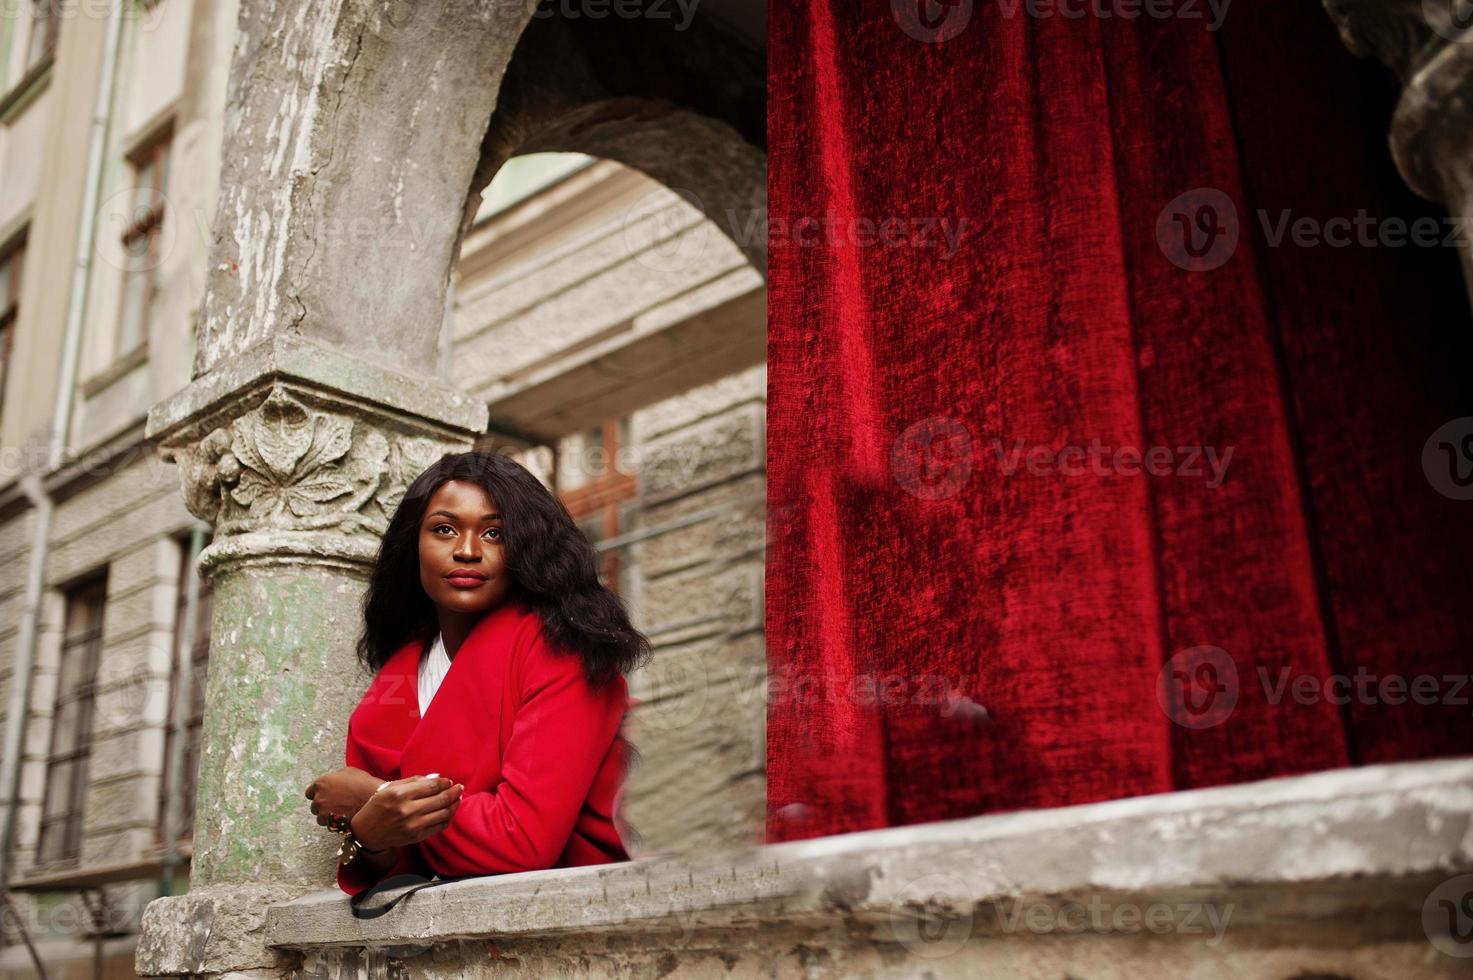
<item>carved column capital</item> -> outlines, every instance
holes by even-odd
[[[410,481],[451,446],[451,439],[407,432],[390,419],[370,420],[311,391],[285,382],[275,382],[253,408],[198,437],[186,430],[161,446],[164,455],[178,464],[186,505],[197,516],[215,526],[216,543],[225,544],[235,537],[250,536],[258,549],[275,552],[301,532],[327,532],[312,536],[315,548],[325,536],[338,539],[339,558],[370,559]]]
[[[215,527],[215,539],[201,561],[207,574],[227,562],[269,563],[307,559],[361,566],[372,560],[382,534],[412,479],[442,454],[467,447],[484,423],[484,408],[428,379],[407,378],[298,341],[283,341],[250,360],[222,384],[213,372],[155,411],[149,421],[163,457],[178,464],[185,503],[192,513]]]
[[[1339,28],[1344,43],[1353,53],[1378,59],[1395,71],[1405,87],[1391,124],[1390,143],[1397,166],[1410,187],[1423,196],[1461,211],[1470,183],[1466,159],[1473,108],[1473,4],[1467,0],[1323,0],[1327,11]]]
[[[1359,56],[1376,58],[1393,69],[1404,82],[1410,78],[1416,67],[1440,38],[1437,28],[1451,22],[1439,13],[1439,0],[1347,0],[1324,0],[1327,11],[1338,26],[1345,46]],[[1442,3],[1441,13],[1450,15],[1450,7]]]

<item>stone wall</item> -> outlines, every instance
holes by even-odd
[[[56,505],[22,769],[12,881],[16,911],[31,933],[60,961],[78,957],[90,967],[91,918],[80,895],[60,885],[47,890],[42,881],[73,872],[157,859],[163,850],[157,834],[173,639],[182,560],[180,539],[194,523],[179,498],[174,470],[140,447],[135,432],[133,449],[55,489]],[[105,570],[108,581],[92,721],[93,743],[88,765],[80,859],[63,865],[39,865],[37,853],[67,588],[77,580]],[[108,927],[119,932],[136,931],[145,904],[159,893],[157,878],[105,885]],[[0,563],[7,585],[7,602],[20,603],[32,515],[26,510],[0,525],[0,536],[18,544]],[[9,687],[17,615],[6,623],[5,687]],[[24,971],[29,961],[17,945],[0,956],[0,972],[12,965]]]
[[[691,851],[713,846],[761,842],[765,818],[765,768],[766,654],[763,629],[766,468],[765,429],[765,368],[755,368],[635,413],[633,426],[640,462],[639,526],[663,531],[631,546],[639,582],[635,602],[637,621],[651,638],[656,651],[648,667],[633,679],[631,692],[642,701],[632,717],[631,735],[643,758],[625,790],[626,813],[648,852]]]

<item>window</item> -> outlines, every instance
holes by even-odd
[[[165,777],[162,782],[157,834],[160,843],[164,840],[164,815],[169,805],[168,764],[172,756],[178,705],[174,693],[178,690],[187,604],[191,582],[197,583],[198,599],[194,634],[188,648],[192,666],[189,703],[184,721],[184,744],[180,788],[181,794],[178,833],[180,841],[192,837],[200,747],[205,698],[205,685],[208,669],[212,590],[209,580],[198,576],[197,570],[191,567],[189,539],[181,541],[182,554],[176,601],[176,613],[170,686],[169,716],[164,751]]]
[[[19,300],[24,253],[23,241],[0,254],[0,411],[3,411],[5,393],[19,309]]]
[[[56,48],[60,19],[60,6],[64,0],[32,0],[32,12],[31,27],[28,41],[25,66],[27,71],[31,70],[51,56]]]
[[[160,234],[163,224],[170,149],[168,133],[153,140],[132,155],[134,189],[127,215],[127,224],[122,233],[123,279],[118,327],[114,355],[115,359],[129,355],[145,341],[156,290],[156,270],[163,257],[160,253]]]
[[[62,646],[38,849],[38,863],[45,864],[75,860],[79,856],[83,811],[92,738],[93,709],[106,593],[106,577],[98,577],[71,590],[67,596]]]
[[[561,476],[571,470],[576,486],[559,494],[569,512],[589,539],[597,546],[628,531],[630,522],[627,515],[638,494],[635,477],[618,469],[619,449],[630,441],[628,418],[607,422],[566,442],[556,471]],[[628,592],[621,578],[628,569],[621,564],[619,548],[605,550],[600,556],[600,572],[603,583],[620,595]]]
[[[507,210],[593,163],[593,158],[582,154],[545,152],[517,156],[507,160],[497,172],[482,194],[476,220],[482,221]]]

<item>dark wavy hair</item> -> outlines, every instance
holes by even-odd
[[[364,600],[364,631],[358,642],[358,656],[375,673],[406,641],[430,642],[438,630],[436,610],[420,584],[418,544],[420,525],[432,493],[452,479],[479,485],[495,503],[502,518],[504,558],[513,579],[505,601],[520,600],[539,615],[546,637],[553,645],[580,654],[589,683],[598,688],[640,666],[650,654],[649,640],[631,625],[622,600],[599,581],[595,551],[562,502],[522,465],[502,454],[471,452],[445,455],[419,475],[409,487],[384,533]]]

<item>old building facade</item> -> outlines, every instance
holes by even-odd
[[[99,948],[106,972],[155,976],[871,975],[876,976],[1458,976],[1466,957],[1428,924],[1473,866],[1473,767],[1464,761],[1382,766],[1244,786],[751,848],[763,815],[764,264],[761,5],[711,0],[691,22],[575,17],[575,5],[473,0],[416,5],[340,0],[159,0],[50,20],[39,3],[6,22],[0,149],[0,315],[7,337],[0,505],[0,626],[14,841],[4,852],[10,909],[4,970],[30,976],[29,938],[53,974],[86,975]],[[302,815],[301,786],[339,761],[345,718],[367,679],[353,665],[353,624],[367,562],[399,491],[438,452],[474,445],[517,452],[565,497],[658,649],[630,726],[643,757],[625,799],[641,862],[459,883],[418,895],[394,916],[360,923],[330,886],[332,839]],[[1435,40],[1408,4],[1332,3],[1349,40],[1403,66],[1398,39]],[[1466,86],[1450,54],[1408,85],[1424,116]],[[1439,162],[1447,201],[1461,211],[1466,157],[1447,139],[1404,157]],[[1401,147],[1428,130],[1403,119]],[[308,455],[320,432],[337,448]]]
[[[131,975],[141,913],[148,901],[189,887],[197,771],[218,773],[201,742],[211,661],[211,576],[194,574],[199,551],[221,535],[185,507],[177,467],[158,457],[144,431],[146,413],[190,383],[205,296],[228,117],[227,84],[239,10],[229,0],[160,0],[156,3],[25,5],[0,28],[0,260],[3,264],[3,401],[0,405],[0,709],[7,719],[6,771],[14,775],[1,974],[31,977],[38,956],[50,976]],[[514,452],[558,492],[603,554],[604,569],[656,646],[656,658],[630,685],[639,702],[629,728],[642,756],[623,802],[642,854],[757,841],[764,802],[762,583],[764,519],[764,273],[688,199],[623,164],[582,154],[540,153],[513,158],[468,216],[442,325],[430,334],[430,376],[464,394],[462,418],[489,413],[459,444]],[[370,246],[390,264],[412,265],[437,233],[413,215],[401,225],[362,212],[322,228],[322,243]],[[426,441],[387,465],[400,477],[444,446]],[[317,765],[332,759],[338,729],[314,739]],[[349,623],[354,606],[348,587],[332,613]],[[294,423],[298,403],[283,397],[278,422]],[[326,838],[299,806],[303,834]]]

